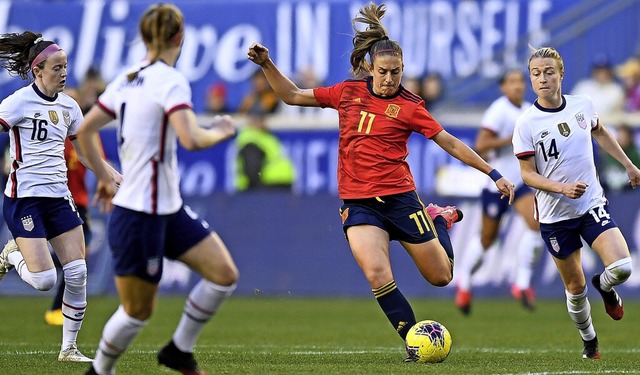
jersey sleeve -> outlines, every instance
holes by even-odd
[[[412,130],[423,135],[427,138],[431,138],[443,130],[443,128],[433,117],[422,105],[418,105],[412,116],[410,120],[410,126]]]
[[[74,100],[73,114],[72,121],[67,133],[67,135],[70,140],[75,140],[77,135],[78,130],[83,120],[83,114],[78,104]]]
[[[591,98],[587,97],[586,98],[589,107],[590,121],[591,129],[594,130],[598,126],[599,118],[592,101]]]
[[[515,156],[519,159],[524,159],[535,155],[535,150],[531,130],[526,121],[523,120],[522,115],[516,122],[512,139],[513,148]]]
[[[175,78],[169,81],[164,87],[161,93],[160,101],[166,115],[169,115],[176,110],[193,107],[191,97],[191,89],[187,80],[187,79],[180,75],[176,71]]]
[[[490,131],[497,134],[501,131],[500,126],[501,122],[500,119],[504,116],[504,112],[500,110],[498,105],[494,102],[485,112],[481,121],[481,127]]]
[[[339,83],[333,86],[325,87],[319,87],[314,89],[313,92],[316,99],[322,108],[328,108],[326,107],[337,109],[339,104],[342,91],[344,85],[343,83]]]
[[[95,104],[102,109],[106,113],[115,119],[116,117],[116,87],[118,87],[115,80],[113,82],[107,85],[104,92],[100,95]]]
[[[3,100],[0,104],[0,125],[3,131],[9,131],[12,126],[19,123],[23,119],[24,115],[21,104],[19,95],[13,94]]]

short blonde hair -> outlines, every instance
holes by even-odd
[[[558,51],[551,47],[542,47],[538,49],[532,48],[534,47],[529,46],[532,51],[531,55],[528,62],[528,69],[530,72],[530,64],[533,59],[538,58],[550,58],[556,60],[560,71],[561,75],[564,76],[564,65],[563,60],[561,56]]]

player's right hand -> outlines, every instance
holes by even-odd
[[[264,46],[258,43],[253,43],[249,48],[247,56],[249,60],[262,67],[269,59],[269,50]]]

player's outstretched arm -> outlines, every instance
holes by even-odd
[[[219,116],[215,117],[212,125],[207,128],[203,128],[199,126],[197,119],[192,109],[188,108],[173,111],[169,116],[169,122],[174,129],[181,145],[186,149],[191,151],[205,149],[213,146],[223,141],[233,137],[237,131],[232,119],[229,115]]]
[[[640,185],[640,171],[637,166],[635,166],[622,149],[619,144],[610,132],[604,126],[599,123],[597,127],[592,132],[593,137],[602,149],[616,159],[620,163],[623,165],[629,178],[630,185],[635,189],[636,187]]]
[[[497,187],[504,197],[508,197],[510,205],[515,197],[514,188],[514,184],[503,177],[485,161],[472,149],[464,143],[444,130],[441,130],[438,134],[431,138],[435,142],[444,150],[455,158],[472,167],[490,176],[496,183]]]
[[[275,92],[286,104],[302,106],[319,106],[313,93],[313,89],[301,89],[287,77],[282,74],[269,56],[269,50],[264,46],[258,43],[253,43],[250,47],[247,55],[250,60],[261,67],[269,83]]]

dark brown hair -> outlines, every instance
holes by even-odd
[[[151,55],[150,65],[154,63],[158,60],[161,53],[168,48],[177,36],[181,38],[184,31],[184,18],[182,12],[175,5],[159,3],[152,5],[145,11],[140,20],[139,25],[139,31],[143,41]],[[128,75],[129,82],[137,77],[138,71]]]
[[[372,2],[360,9],[359,15],[354,18],[352,23],[355,33],[353,40],[353,49],[350,57],[351,67],[350,72],[355,76],[360,76],[368,74],[373,63],[374,57],[381,55],[394,55],[402,58],[402,49],[398,43],[389,39],[386,30],[380,21],[386,12],[386,6],[382,4],[378,6]],[[356,23],[362,23],[368,25],[365,30],[358,30]],[[366,59],[366,54],[369,54],[370,59],[369,63]]]
[[[29,72],[31,72],[31,64],[36,57],[48,46],[55,43],[52,41],[46,41],[42,38],[42,34],[30,31],[26,31],[22,33],[9,33],[0,35],[0,66],[6,69],[12,75],[18,75],[25,80],[29,78]],[[45,60],[37,65],[40,69],[44,68]]]

